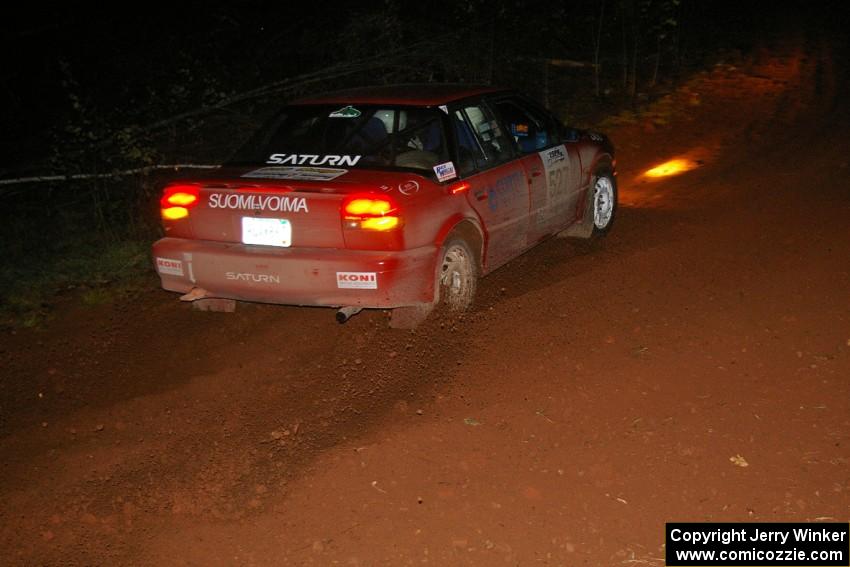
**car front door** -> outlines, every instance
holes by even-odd
[[[556,122],[549,114],[519,97],[506,97],[495,100],[493,104],[504,126],[512,136],[517,149],[522,156],[521,161],[525,169],[529,185],[530,199],[529,224],[529,239],[531,244],[566,227],[575,220],[580,188],[580,165],[579,158],[574,148],[561,142]]]

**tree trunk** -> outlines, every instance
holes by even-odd
[[[600,75],[599,57],[604,18],[605,5],[605,1],[603,0],[601,4],[599,19],[599,24],[597,30],[594,54],[594,70],[595,94],[597,98],[600,96]]]

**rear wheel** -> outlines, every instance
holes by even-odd
[[[466,310],[472,305],[477,287],[478,272],[476,259],[469,246],[462,238],[450,239],[442,248],[438,260],[435,283],[436,300],[432,303],[425,303],[417,305],[395,308],[391,312],[390,327],[402,329],[413,329],[422,323],[436,307],[449,312],[458,313]]]
[[[437,270],[437,303],[446,307],[452,311],[464,311],[472,305],[476,291],[478,275],[475,258],[466,242],[460,239],[452,239],[443,246]]]

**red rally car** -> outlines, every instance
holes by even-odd
[[[515,91],[485,87],[426,84],[355,89],[298,100],[285,107],[219,170],[169,183],[160,201],[165,236],[153,245],[154,262],[164,289],[182,293],[185,301],[217,299],[337,307],[340,322],[363,308],[393,309],[392,320],[403,327],[419,321],[438,303],[459,311],[472,304],[477,280],[557,232],[585,238],[608,232],[617,208],[617,190],[613,149],[606,136],[565,127],[546,110]]]

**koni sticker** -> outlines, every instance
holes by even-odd
[[[331,118],[356,118],[361,116],[361,111],[349,105],[337,110],[330,113],[329,116]]]
[[[156,257],[156,265],[157,269],[160,274],[178,276],[184,276],[183,262],[180,260]]]
[[[297,197],[273,195],[231,194],[212,193],[209,197],[208,207],[212,209],[220,208],[284,212],[309,212],[307,201],[305,197]]]
[[[329,181],[337,178],[347,173],[348,169],[341,169],[310,167],[279,167],[273,166],[255,170],[242,175],[242,177],[251,178],[294,180]]]
[[[355,166],[362,156],[358,155],[327,155],[305,154],[294,154],[276,153],[270,155],[266,163],[277,165],[303,165],[320,166],[324,165],[331,166]]]
[[[449,161],[435,166],[433,168],[439,182],[447,181],[453,179],[457,177],[456,171],[453,162]]]
[[[336,272],[337,282],[337,287],[343,289],[377,289],[377,276],[375,272]]]

